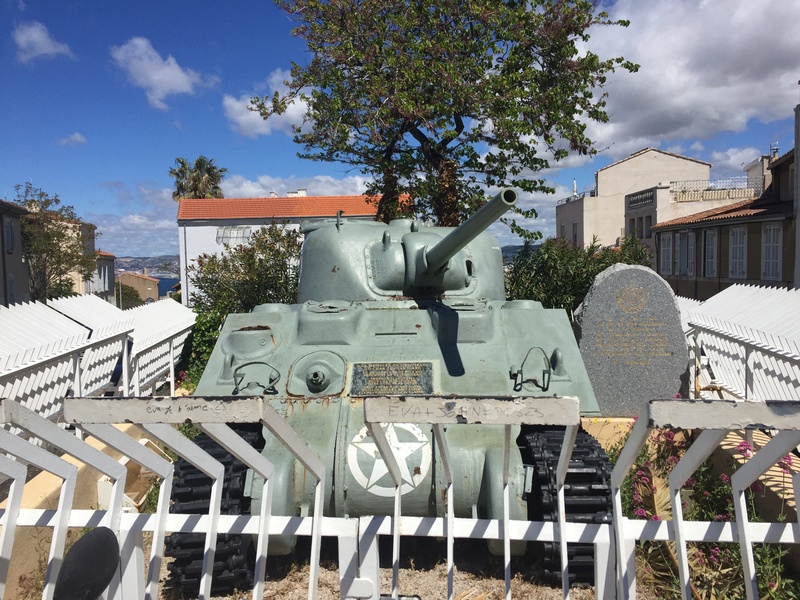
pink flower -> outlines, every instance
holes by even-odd
[[[634,512],[634,516],[639,518],[643,518],[647,516],[645,509],[641,508],[637,508]]]
[[[790,468],[793,464],[793,459],[791,454],[788,454],[778,461],[777,465],[783,474],[791,474],[791,468]]]
[[[736,446],[736,450],[746,458],[752,457],[753,453],[753,447],[747,440],[743,440]]]

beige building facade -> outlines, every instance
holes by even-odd
[[[559,237],[565,237],[577,245],[584,246],[592,241],[594,236],[602,246],[616,246],[628,232],[629,222],[625,219],[630,197],[647,190],[668,189],[672,181],[702,180],[709,181],[710,163],[648,147],[600,170],[595,173],[595,189],[588,193],[574,195],[558,202],[556,210],[556,232]],[[647,208],[634,202],[634,207],[639,209],[634,218],[641,218],[641,232],[643,239],[647,239],[646,212],[650,211],[650,226],[656,223],[655,209],[658,204]],[[687,214],[696,210],[689,208]]]
[[[159,280],[145,274],[130,272],[122,272],[117,275],[116,279],[119,284],[127,285],[135,289],[143,301],[150,299],[154,301],[159,299],[158,285]]]

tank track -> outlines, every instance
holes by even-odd
[[[220,534],[217,538],[213,570],[212,593],[217,594],[228,594],[238,587],[248,587],[252,585],[254,560],[253,543],[250,536]],[[165,556],[174,559],[168,566],[170,586],[195,595],[199,590],[204,550],[205,534],[183,533],[171,533],[165,541]],[[237,515],[249,513],[250,499],[243,494],[247,467],[228,453],[205,434],[201,434],[193,440],[198,446],[225,466],[221,507],[221,514]],[[171,512],[182,514],[207,514],[210,502],[211,479],[185,460],[180,457],[175,463],[175,470]],[[231,426],[249,445],[263,449],[264,442],[260,426]]]
[[[583,431],[578,431],[565,483],[565,498],[566,518],[568,522],[605,524],[612,522],[612,506],[610,490],[610,464],[606,453],[594,437]],[[527,498],[529,520],[553,522],[557,520],[557,488],[555,475],[564,435],[564,428],[543,428],[524,434],[523,455],[534,469],[531,491]],[[568,544],[568,551],[570,584],[594,585],[594,549],[592,544]],[[560,549],[558,543],[544,542],[543,547],[544,579],[549,585],[561,585],[561,568]]]

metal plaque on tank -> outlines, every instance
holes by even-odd
[[[424,395],[433,394],[433,373],[432,362],[377,362],[375,363],[354,363],[353,367],[350,392],[350,396],[412,395]]]

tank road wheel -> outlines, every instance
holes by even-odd
[[[612,521],[612,507],[610,489],[610,476],[611,468],[606,453],[594,437],[583,431],[578,431],[565,483],[565,498],[566,520],[570,522],[606,524]],[[527,453],[526,463],[534,467],[532,489],[527,498],[529,519],[533,521],[557,522],[557,499],[556,470],[564,436],[564,428],[546,428],[524,435],[522,450]],[[571,544],[568,548],[570,582],[574,584],[594,585],[594,549],[592,544]],[[552,585],[561,585],[560,547],[557,543],[545,542],[543,550],[544,581]]]
[[[254,561],[253,543],[250,536],[219,534],[217,540],[214,563],[212,591],[216,594],[227,594],[237,587],[248,587],[252,585]],[[199,590],[204,550],[205,534],[183,533],[173,533],[168,536],[165,543],[165,556],[175,559],[168,565],[171,586],[196,595]],[[221,513],[230,515],[249,514],[250,498],[244,495],[247,466],[235,459],[206,435],[201,433],[193,442],[225,466],[221,507]],[[182,514],[202,514],[208,512],[210,500],[211,479],[180,457],[175,463],[175,478],[173,487],[171,512]],[[260,425],[254,427],[236,426],[231,427],[252,446],[261,449],[264,443]]]

